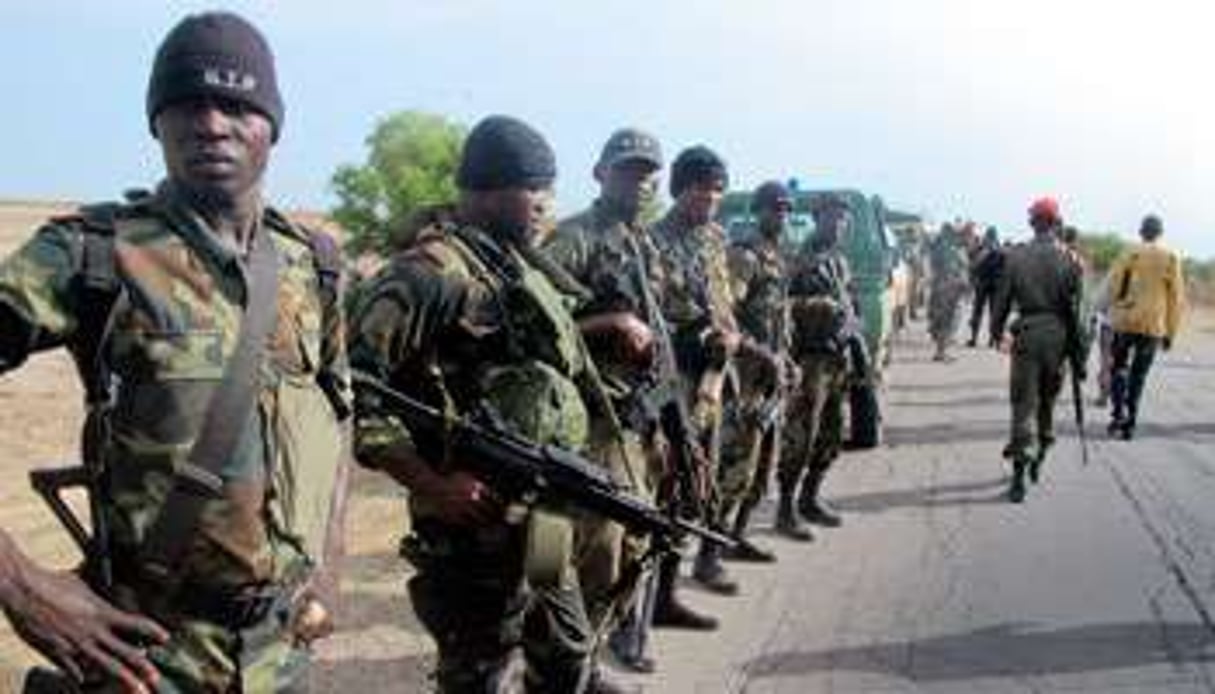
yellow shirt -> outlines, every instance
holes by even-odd
[[[1112,325],[1115,331],[1174,339],[1179,327],[1184,301],[1181,259],[1177,253],[1157,242],[1143,242],[1125,251],[1110,271],[1109,284]]]

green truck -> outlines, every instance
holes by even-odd
[[[852,270],[865,339],[871,356],[869,373],[855,384],[850,393],[849,442],[852,447],[865,448],[879,445],[881,438],[881,414],[880,393],[884,366],[888,363],[894,303],[892,284],[898,259],[885,222],[886,209],[881,199],[853,189],[825,190],[800,190],[793,184],[793,203],[788,242],[790,248],[795,249],[809,237],[814,228],[810,212],[816,198],[830,193],[845,201],[852,213],[852,223],[848,234],[840,242]],[[719,214],[720,221],[732,240],[752,233],[756,221],[751,209],[751,192],[732,191],[725,195]]]

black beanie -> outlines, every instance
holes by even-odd
[[[783,203],[791,205],[792,203],[789,189],[785,184],[779,181],[767,181],[759,186],[752,195],[751,210],[756,211]]]
[[[670,192],[672,197],[678,197],[688,186],[705,181],[721,180],[724,186],[728,187],[728,176],[725,161],[708,147],[697,145],[682,151],[672,164],[670,183]]]
[[[541,134],[525,122],[508,116],[497,115],[484,118],[471,131],[464,144],[456,179],[459,189],[473,191],[490,191],[516,187],[539,188],[551,186],[556,176],[555,156],[550,146]]]
[[[273,56],[267,42],[258,30],[243,18],[228,12],[209,12],[186,17],[169,32],[158,49],[148,85],[146,106],[149,125],[155,135],[154,121],[159,112],[173,102],[194,97],[209,96],[237,101],[252,107],[267,116],[273,125],[275,142],[283,125],[284,107],[277,85]]]

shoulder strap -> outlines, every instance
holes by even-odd
[[[114,314],[122,293],[122,285],[117,274],[115,256],[116,215],[119,209],[119,205],[97,205],[81,209],[78,218],[81,230],[78,264],[73,287],[77,303],[77,327],[71,348],[85,391],[86,403],[90,408],[110,402],[111,374],[105,352],[105,346],[112,328]]]
[[[260,383],[258,373],[267,337],[277,319],[278,257],[269,228],[263,228],[258,233],[250,256],[245,310],[235,349],[226,366],[223,379],[209,400],[200,429],[186,461],[175,470],[172,489],[146,535],[141,553],[142,564],[149,577],[168,589],[169,600],[182,577],[178,567],[207,502],[224,494],[225,482],[220,473],[235,449],[240,436],[253,413],[257,389]]]

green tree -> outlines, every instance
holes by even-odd
[[[1098,273],[1105,273],[1125,248],[1127,244],[1126,240],[1117,234],[1111,233],[1093,233],[1081,232],[1079,238],[1080,246],[1091,264],[1091,271]]]
[[[451,203],[456,199],[455,172],[466,131],[465,127],[442,116],[418,111],[405,111],[392,114],[379,121],[366,142],[369,151],[367,161],[361,165],[341,165],[332,177],[331,184],[339,203],[330,210],[331,217],[347,232],[347,247],[352,253],[371,252],[387,255],[404,244],[426,211]]]

